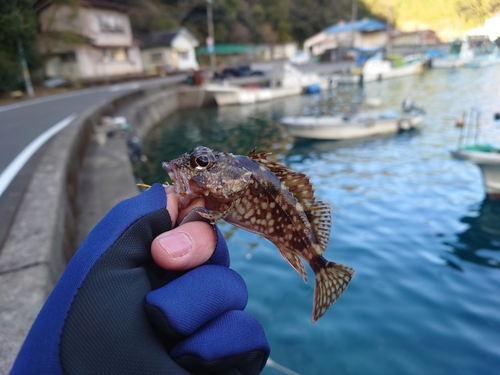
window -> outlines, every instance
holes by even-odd
[[[150,60],[152,63],[156,63],[163,62],[163,53],[159,52],[154,52],[150,54]]]
[[[65,53],[59,54],[60,61],[63,62],[74,62],[76,61],[76,57],[74,52],[69,52],[71,53]]]
[[[123,33],[124,31],[124,24],[122,19],[117,16],[111,15],[100,15],[99,18],[99,24],[101,32],[108,33]]]
[[[101,50],[101,55],[100,59],[102,62],[119,61],[126,61],[127,59],[127,52],[125,48],[105,48]]]
[[[178,54],[179,59],[184,60],[188,60],[189,58],[189,51],[179,51]]]

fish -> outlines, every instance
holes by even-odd
[[[266,158],[270,153],[257,153],[255,148],[246,156],[212,150],[204,146],[199,146],[171,161],[162,163],[162,167],[168,174],[173,184],[175,193],[180,200],[189,201],[198,197],[204,197],[206,207],[210,213],[199,213],[214,223],[221,219],[235,226],[260,235],[272,242],[278,249],[283,258],[300,274],[307,284],[308,278],[304,262],[308,263],[315,275],[312,321],[314,324],[340,296],[348,286],[355,273],[353,268],[327,260],[323,256],[330,238],[331,224],[331,211],[330,204],[315,200],[312,184],[306,174],[294,171],[280,163]]]

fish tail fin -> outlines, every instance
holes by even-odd
[[[321,256],[321,266],[316,273],[313,308],[312,323],[315,323],[340,296],[347,287],[355,273],[353,268],[333,262],[325,261]]]

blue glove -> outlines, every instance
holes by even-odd
[[[154,263],[150,251],[152,239],[172,228],[171,218],[166,208],[166,194],[162,185],[155,185],[146,192],[120,203],[107,214],[88,236],[72,259],[37,317],[18,355],[11,374],[222,374],[258,374],[263,368],[269,355],[269,347],[262,327],[255,318],[243,311],[248,299],[245,283],[239,275],[229,268],[229,255],[225,241],[216,227],[217,245],[213,256],[203,265],[189,271],[165,271]]]

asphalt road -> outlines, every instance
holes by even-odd
[[[6,171],[16,158],[20,154],[36,139],[49,129],[62,120],[73,114],[77,115],[102,100],[116,97],[137,89],[169,82],[177,82],[185,78],[184,76],[171,76],[173,77],[158,78],[87,89],[30,100],[0,107],[0,179],[6,175]],[[30,177],[47,143],[45,143],[29,160],[0,195],[0,250],[4,242],[14,216]],[[44,187],[40,187],[42,192]]]

